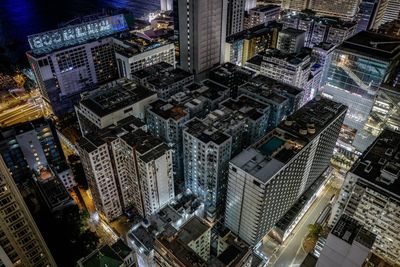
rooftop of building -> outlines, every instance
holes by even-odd
[[[131,57],[138,54],[158,48],[164,45],[170,44],[165,42],[163,43],[159,42],[152,39],[144,34],[139,33],[123,32],[113,37],[122,42],[126,47],[116,46],[116,52],[126,57]]]
[[[303,90],[300,89],[294,86],[287,84],[281,82],[260,74],[252,78],[249,82],[251,84],[255,85],[264,89],[268,89],[281,93],[286,93],[291,95],[296,96],[303,94]]]
[[[372,32],[362,31],[349,38],[342,43],[337,49],[343,50],[373,58],[389,61],[393,60],[400,52],[400,38],[390,36]]]
[[[199,219],[196,215],[194,217],[185,223],[181,228],[178,234],[178,237],[183,243],[188,244],[193,241],[195,241],[208,231],[210,230],[210,226],[206,224],[203,220]]]
[[[124,262],[123,258],[122,258],[108,245],[103,245],[103,246],[97,249],[90,254],[84,258],[80,259],[78,262],[84,267],[120,267]]]
[[[218,260],[225,266],[238,266],[241,262],[246,256],[250,256],[251,252],[250,246],[227,228],[223,226],[219,233],[219,238],[222,238],[228,246],[218,257]]]
[[[185,125],[184,130],[204,143],[214,142],[216,145],[220,145],[225,142],[231,139],[231,137],[230,136],[215,128],[205,123],[201,120],[197,118],[193,118],[192,120],[188,121]]]
[[[252,120],[256,120],[258,119],[265,114],[265,109],[269,109],[269,105],[247,96],[243,95],[242,95],[235,99],[229,98],[220,104],[220,107],[225,107],[223,108],[228,109],[233,112],[238,112],[240,115],[239,119],[242,119],[246,117],[252,119]]]
[[[327,51],[332,50],[335,46],[335,44],[324,42],[320,42],[322,43],[319,43],[313,46],[313,50],[316,49],[321,49]]]
[[[171,71],[174,69],[173,65],[170,64],[165,62],[160,62],[153,65],[147,67],[140,70],[138,70],[132,73],[132,77],[139,79],[139,80],[151,78],[154,75],[158,73],[162,73],[167,71]]]
[[[183,105],[179,104],[172,104],[159,99],[149,105],[149,110],[166,120],[171,119],[175,121],[179,121],[179,120],[188,116],[188,113],[186,109]]]
[[[338,221],[332,230],[331,233],[346,242],[352,244],[354,240],[368,248],[372,248],[375,241],[376,235],[364,229],[362,225],[358,221],[347,215],[343,214]]]
[[[251,70],[245,68],[229,62],[223,64],[212,70],[211,69],[210,75],[213,75],[217,77],[229,77],[235,75],[241,74],[241,76],[246,76],[250,79],[253,75],[254,77],[255,72]]]
[[[118,239],[118,241],[111,245],[111,247],[115,253],[116,252],[122,259],[126,258],[129,254],[133,253],[132,252],[131,248],[128,247],[122,240],[123,239]]]
[[[311,50],[307,48],[303,48],[302,50],[296,53],[292,53],[288,54],[281,51],[277,49],[268,49],[264,52],[260,54],[262,55],[264,61],[268,61],[271,59],[279,59],[293,65],[299,65],[304,63],[309,62],[310,58]]]
[[[226,37],[226,42],[228,43],[232,43],[239,40],[251,40],[251,39],[270,34],[272,34],[275,29],[280,29],[282,28],[282,24],[275,21],[271,22],[270,22],[266,25],[263,24],[257,25],[253,27],[231,35]]]
[[[119,121],[117,125],[112,125],[100,131],[93,133],[88,137],[82,137],[79,141],[79,146],[87,152],[90,153],[106,143],[116,139],[120,137],[129,145],[135,148],[141,155],[164,143],[160,140],[162,139],[157,138],[142,130],[144,123],[132,115],[123,120]]]
[[[306,31],[298,29],[292,28],[287,28],[282,30],[278,33],[281,34],[281,33],[284,34],[295,36],[303,34],[307,33],[306,32]]]
[[[196,240],[205,233],[211,229],[208,225],[196,216],[194,216],[185,223],[180,230],[167,229],[160,234],[157,238],[157,242],[161,243],[164,247],[168,249],[171,254],[175,257],[185,266],[210,266],[188,246],[189,243]]]
[[[262,12],[266,12],[274,10],[275,12],[275,10],[279,10],[279,12],[281,7],[279,5],[267,4],[269,5],[264,5],[256,7],[250,10],[251,13],[251,11]]]
[[[320,24],[327,25],[337,28],[342,29],[350,29],[356,27],[357,23],[356,22],[341,20],[340,18],[336,17],[318,16],[301,12],[292,12],[290,11],[283,15],[283,20],[286,18],[291,19],[295,18],[307,21],[313,21]]]
[[[310,101],[306,105],[290,116],[276,128],[263,137],[249,148],[243,151],[237,156],[231,160],[231,163],[249,173],[260,180],[261,182],[266,183],[277,173],[301,150],[340,114],[345,114],[346,110],[345,106],[327,99],[322,99],[318,98]]]
[[[120,79],[107,84],[101,86],[96,89],[87,92],[82,95],[82,100],[80,101],[80,105],[84,106],[100,117],[108,115],[114,112],[122,109],[149,97],[155,95],[155,93],[144,87],[137,84],[137,83],[124,79]]]
[[[161,71],[154,73],[147,79],[147,83],[155,89],[157,90],[165,88],[172,85],[172,86],[181,81],[187,79],[191,77],[193,78],[193,74],[190,73],[184,70],[179,68],[176,68],[172,70],[167,70]]]
[[[354,165],[350,171],[351,172],[362,178],[369,183],[382,189],[398,199],[400,199],[400,132],[397,132],[386,129],[379,135],[373,143],[364,153]]]

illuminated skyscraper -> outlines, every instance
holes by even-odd
[[[0,266],[8,266],[56,267],[56,264],[32,217],[1,156],[0,157]]]

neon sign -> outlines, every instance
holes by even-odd
[[[81,24],[69,26],[59,29],[28,36],[28,40],[30,47],[34,53],[42,53],[49,52],[55,49],[59,49],[59,48],[82,43],[88,40],[108,36],[121,31],[127,30],[128,28],[127,24],[123,15],[116,15],[102,18]]]

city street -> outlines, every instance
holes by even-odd
[[[333,183],[336,183],[336,181],[331,181],[322,191],[315,201],[308,210],[293,231],[291,236],[289,236],[282,246],[277,249],[271,258],[269,266],[280,267],[295,267],[300,265],[306,256],[306,252],[302,249],[302,242],[304,238],[308,232],[308,225],[314,223],[318,218],[320,214],[329,202],[333,194],[335,194],[339,191],[330,185]]]

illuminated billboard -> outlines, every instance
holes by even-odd
[[[108,36],[121,31],[127,30],[128,28],[127,24],[123,15],[115,15],[101,18],[80,24],[74,25],[51,31],[28,36],[28,40],[31,50],[35,53],[43,53],[50,52],[53,50],[72,45],[80,44],[92,39]]]

